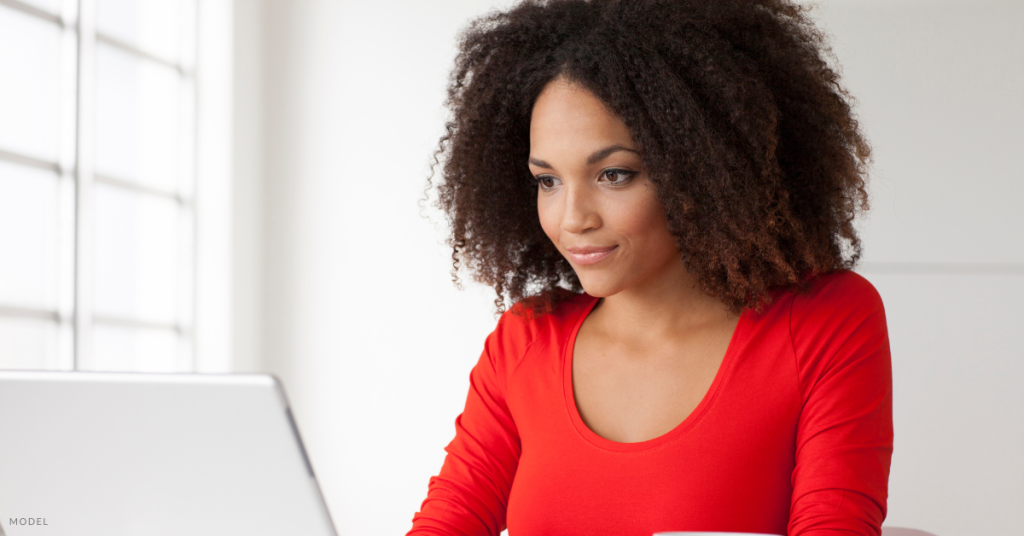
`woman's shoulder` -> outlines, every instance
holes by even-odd
[[[504,326],[503,330],[522,339],[531,340],[540,332],[548,328],[561,326],[572,321],[580,311],[588,305],[594,298],[584,293],[579,293],[556,287],[518,301],[502,314],[499,320],[499,326]]]
[[[802,287],[794,290],[793,301],[794,310],[801,310],[809,313],[822,312],[829,309],[864,312],[868,314],[883,310],[883,304],[879,292],[866,278],[855,272],[848,270],[839,270],[810,277]]]
[[[798,363],[802,363],[801,368],[827,366],[836,356],[861,350],[867,351],[889,343],[884,308],[880,294],[872,284],[862,276],[847,269],[812,277],[804,291],[794,291],[790,305],[789,332]]]
[[[583,293],[577,293],[561,288],[557,288],[520,300],[502,313],[494,330],[488,338],[488,345],[492,358],[500,360],[510,371],[515,367],[542,333],[561,332],[593,298]]]
[[[755,313],[758,317],[788,322],[790,332],[794,335],[801,331],[830,322],[845,322],[857,317],[865,317],[884,312],[881,296],[875,287],[861,275],[849,270],[838,270],[832,272],[808,276],[799,285],[783,288],[776,288],[770,291],[771,298],[766,307]]]
[[[580,293],[559,287],[555,287],[525,298],[517,302],[501,316],[515,317],[519,322],[532,323],[559,322],[568,320],[576,312],[581,308],[586,306],[594,298],[584,293]]]

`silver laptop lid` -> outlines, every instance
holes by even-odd
[[[274,535],[291,534],[337,536],[280,384],[269,375],[227,375],[0,371],[0,534],[52,536]]]

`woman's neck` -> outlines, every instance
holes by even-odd
[[[628,344],[641,346],[668,340],[721,323],[735,317],[723,303],[700,290],[697,278],[685,270],[685,266],[680,258],[677,263],[671,263],[652,277],[602,299],[592,314],[598,322],[597,329]]]

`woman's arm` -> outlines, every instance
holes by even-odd
[[[835,274],[808,296],[796,296],[791,308],[791,335],[800,375],[800,387],[804,402],[797,433],[796,465],[792,476],[793,492],[788,532],[790,536],[821,535],[851,535],[878,536],[886,512],[887,488],[893,442],[891,362],[885,315],[881,300],[873,286],[856,273]]]
[[[521,451],[519,435],[506,403],[506,374],[524,354],[530,339],[521,319],[509,311],[502,315],[495,330],[487,337],[482,355],[470,374],[470,387],[464,411],[456,420],[456,437],[446,448],[447,455],[439,474],[430,479],[427,497],[413,520],[413,527],[409,535],[441,534],[446,535],[498,535],[505,527],[505,517],[509,494]]]

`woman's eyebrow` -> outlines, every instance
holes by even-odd
[[[588,157],[587,161],[587,165],[592,165],[602,160],[615,152],[624,151],[632,152],[638,155],[640,154],[638,151],[622,145],[616,144],[597,151]]]
[[[638,151],[622,145],[616,144],[597,151],[590,155],[587,160],[587,165],[592,165],[606,158],[615,152],[624,151],[632,152],[638,155],[640,154]],[[555,168],[545,161],[530,157],[529,159],[529,163],[540,168],[551,169]]]

